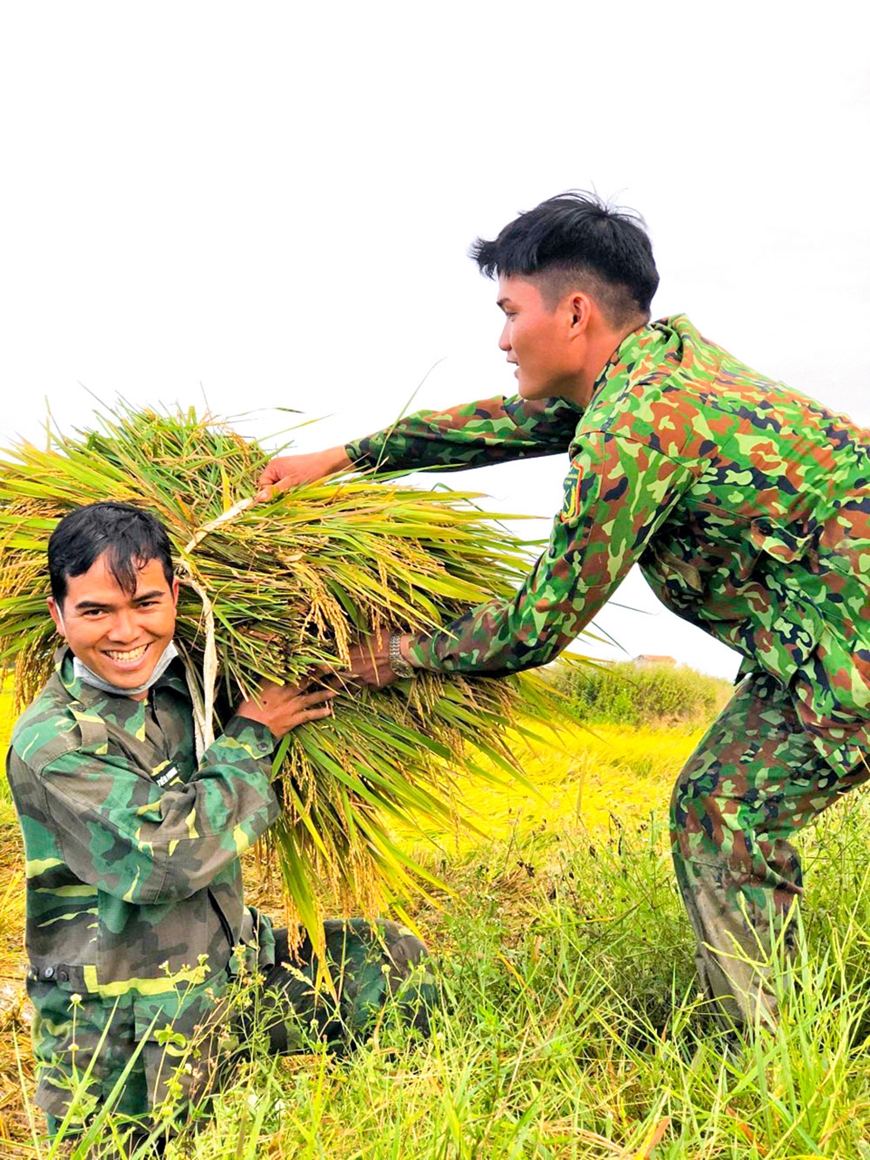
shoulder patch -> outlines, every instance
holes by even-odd
[[[583,467],[574,460],[564,482],[564,492],[562,509],[559,514],[559,518],[562,523],[569,523],[574,521],[579,517],[581,502],[581,487],[583,476]]]

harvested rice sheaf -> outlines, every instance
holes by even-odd
[[[78,505],[109,499],[144,506],[161,519],[172,539],[181,587],[176,641],[200,684],[201,711],[215,730],[262,678],[294,682],[316,665],[342,665],[356,636],[381,628],[423,630],[445,623],[471,604],[510,590],[526,569],[519,542],[484,518],[465,492],[415,490],[398,482],[346,477],[293,490],[267,504],[245,505],[267,456],[260,447],[208,416],[121,410],[99,419],[96,431],[51,436],[46,449],[22,442],[0,460],[0,662],[14,664],[16,697],[29,702],[49,676],[58,640],[46,612],[46,543],[58,519]],[[319,882],[347,909],[372,914],[389,905],[402,915],[401,901],[427,877],[390,838],[391,823],[443,826],[455,818],[454,773],[493,777],[474,760],[485,753],[488,768],[523,779],[505,741],[508,725],[552,721],[560,712],[557,694],[531,673],[500,680],[451,678],[425,674],[384,691],[342,693],[329,720],[299,728],[286,737],[276,759],[277,787],[284,811],[269,840],[280,863],[291,918],[298,917],[313,934],[320,929]]]

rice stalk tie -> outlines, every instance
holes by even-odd
[[[202,677],[203,689],[201,698],[195,680],[190,680],[193,674],[188,670],[188,685],[191,689],[198,759],[215,740],[214,708],[218,670],[218,658],[213,605],[205,589],[194,577],[190,568],[185,564],[187,582],[200,598],[203,610],[204,642],[203,671]],[[256,501],[255,497],[248,497],[240,500],[226,509],[217,517],[198,528],[184,549],[184,556],[191,554],[208,534],[250,508]]]
[[[216,687],[218,672],[218,657],[216,643],[215,620],[212,603],[205,590],[188,571],[186,581],[199,597],[202,603],[203,612],[204,646],[202,681],[203,689],[201,698],[191,687],[198,759],[215,740],[214,723],[214,711]],[[191,680],[192,673],[188,672],[188,687],[196,686],[195,680]]]
[[[191,553],[208,534],[253,506],[256,502],[256,497],[247,497],[240,500],[225,510],[217,517],[198,528],[184,550],[185,554]]]

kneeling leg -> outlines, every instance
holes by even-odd
[[[426,1035],[429,1031],[429,1013],[438,1003],[438,988],[427,966],[427,952],[423,943],[406,928],[389,921],[372,922],[359,918],[328,920],[324,925],[328,967],[335,991],[318,979],[319,963],[307,935],[298,950],[289,950],[287,929],[276,930],[276,965],[268,972],[263,987],[262,1007],[273,1052],[301,1051],[306,1034],[326,1040],[335,1050],[342,1050],[367,1037],[388,1003],[394,1003],[397,1016]]]

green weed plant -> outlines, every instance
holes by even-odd
[[[682,725],[693,727],[714,717],[730,698],[733,688],[729,682],[700,673],[684,665],[654,664],[645,665],[631,662],[609,664],[558,666],[554,674],[554,681],[565,694],[577,720],[588,724],[641,725]]]

